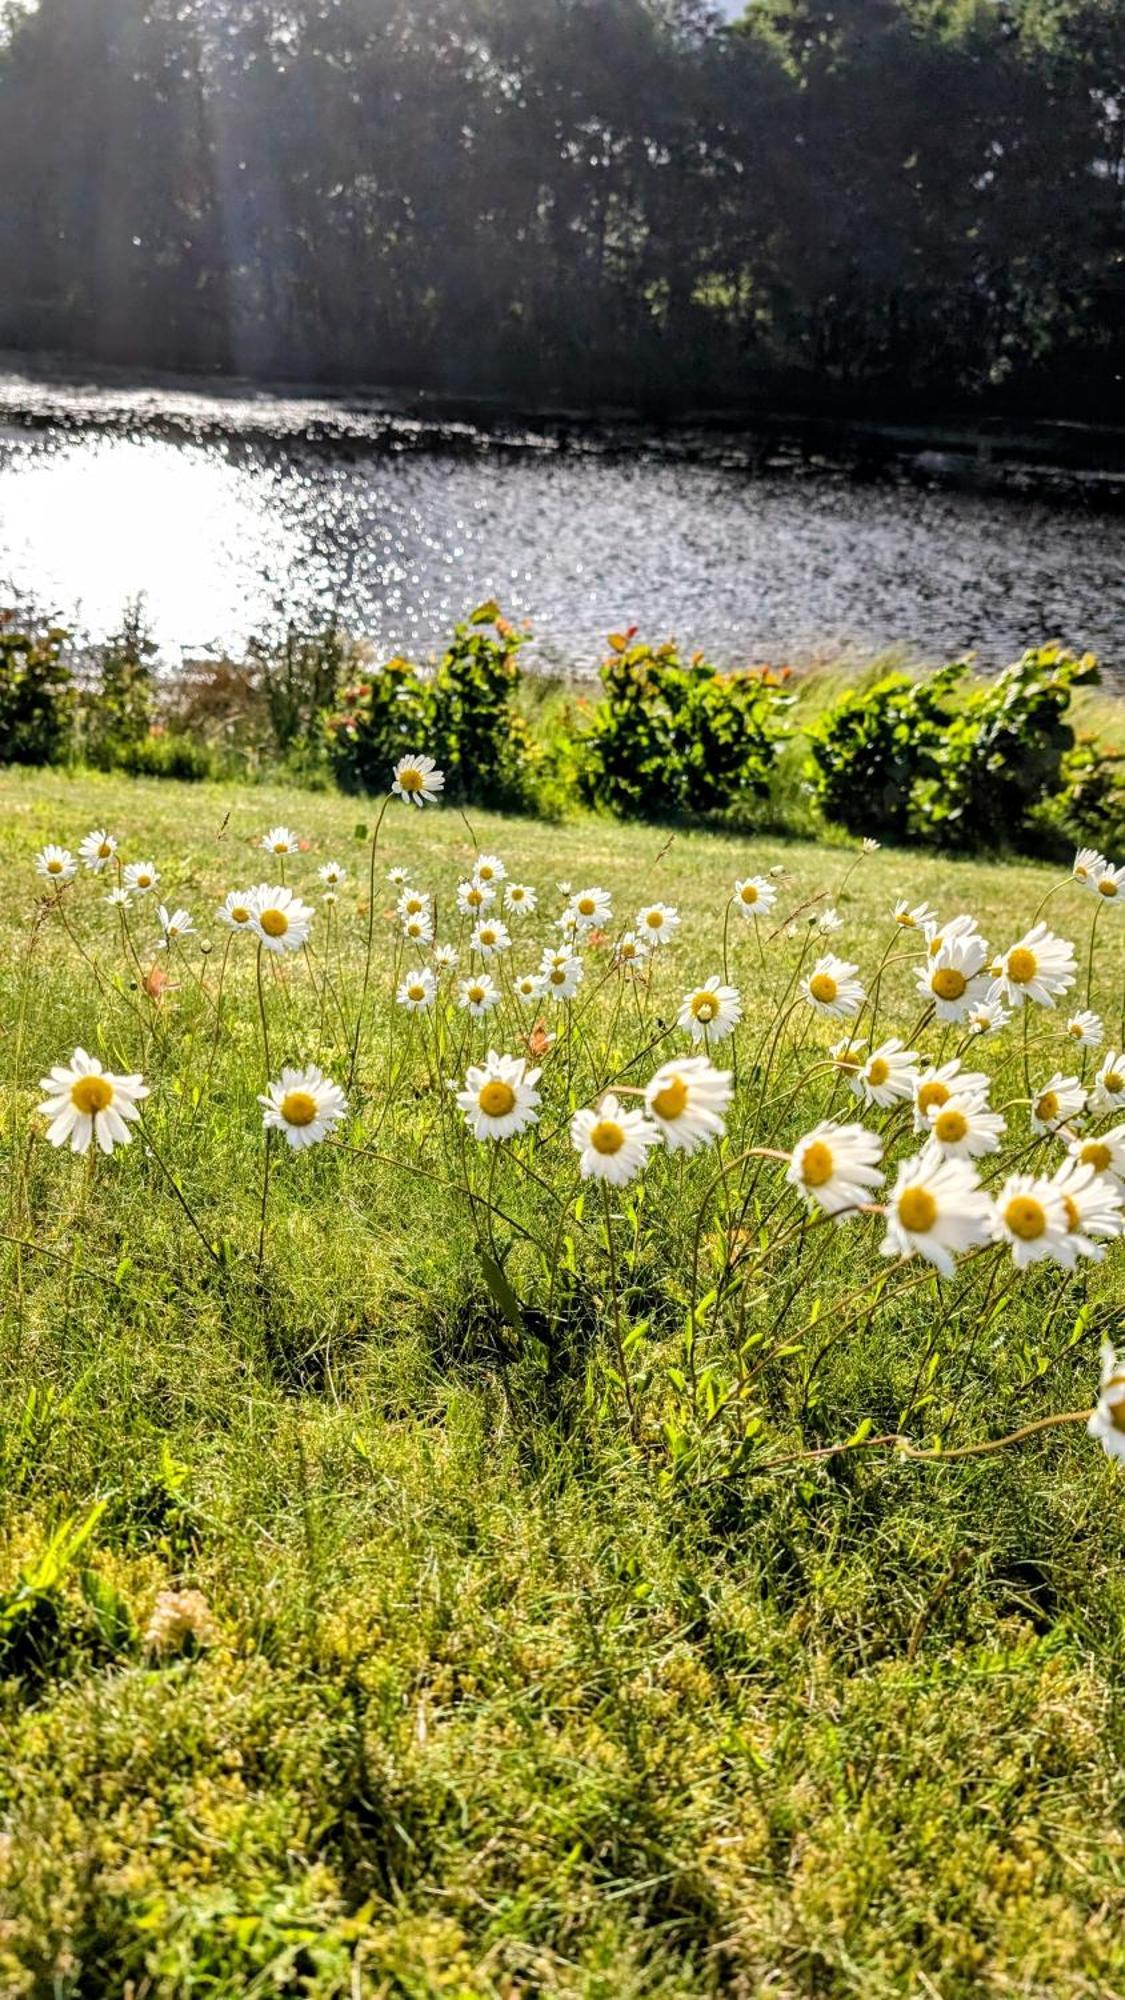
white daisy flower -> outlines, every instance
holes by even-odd
[[[396,865],[388,869],[386,879],[394,886],[401,889],[409,883],[410,877],[410,870],[404,866]]]
[[[1079,1046],[1085,1049],[1093,1049],[1098,1047],[1104,1039],[1104,1026],[1099,1016],[1090,1010],[1082,1010],[1068,1020],[1066,1030],[1069,1037]]]
[[[1106,861],[1096,878],[1094,885],[1097,894],[1105,900],[1111,901],[1125,897],[1125,865],[1115,867]]]
[[[47,844],[36,857],[35,866],[37,874],[46,879],[58,883],[68,882],[73,879],[77,872],[77,862],[69,850],[59,845]]]
[[[186,910],[179,908],[170,913],[162,903],[158,908],[158,918],[161,928],[161,935],[156,942],[158,949],[170,948],[174,944],[180,943],[188,937],[196,934],[195,927],[190,915]]]
[[[873,1050],[848,1078],[850,1088],[855,1096],[866,1104],[885,1109],[898,1101],[909,1101],[913,1094],[919,1059],[917,1051],[907,1049],[899,1038],[891,1038]]]
[[[266,1093],[259,1095],[258,1101],[263,1108],[263,1124],[266,1130],[280,1130],[292,1149],[301,1150],[325,1139],[346,1113],[347,1101],[342,1089],[324,1075],[316,1065],[310,1065],[302,1070],[284,1067],[279,1081],[269,1083]]]
[[[918,968],[916,977],[919,994],[933,1004],[937,1018],[955,1023],[964,1020],[971,1008],[988,997],[988,980],[982,973],[987,951],[985,940],[977,934],[949,939]]]
[[[410,755],[400,759],[394,766],[391,791],[406,803],[412,803],[420,809],[426,804],[435,803],[445,784],[444,772],[437,768],[433,759],[423,755]]]
[[[615,963],[632,970],[639,970],[648,959],[648,951],[646,946],[633,931],[626,931],[618,940],[614,950]]]
[[[1034,1094],[1031,1105],[1030,1122],[1033,1131],[1040,1135],[1052,1134],[1084,1111],[1087,1094],[1077,1078],[1056,1072],[1047,1085]]]
[[[993,1240],[1010,1245],[1016,1266],[1022,1269],[1037,1261],[1052,1259],[1068,1267],[1073,1264],[1075,1252],[1068,1242],[1068,1220],[1061,1193],[1048,1179],[1028,1174],[1014,1174],[1007,1179],[996,1198],[992,1220]]]
[[[347,877],[347,870],[341,863],[335,860],[330,860],[323,864],[318,871],[319,878],[326,888],[333,890],[338,889]]]
[[[591,887],[576,892],[572,897],[568,906],[569,911],[573,916],[575,927],[579,933],[583,934],[597,927],[605,927],[612,919],[612,902],[609,892],[599,887]]]
[[[1002,1007],[998,1000],[987,997],[971,1005],[963,1023],[972,1036],[981,1036],[999,1031],[1011,1021],[1011,1012]]]
[[[1098,1401],[1088,1420],[1087,1429],[1090,1435],[1098,1439],[1107,1455],[1120,1460],[1125,1459],[1125,1369],[1118,1361],[1112,1344],[1107,1341],[1102,1344],[1100,1391]]]
[[[514,990],[518,999],[526,1003],[533,1003],[543,994],[543,978],[540,973],[530,972],[518,976],[514,982]]]
[[[924,931],[928,956],[937,957],[944,947],[956,943],[966,943],[972,939],[980,939],[982,950],[982,963],[988,949],[987,940],[982,938],[976,918],[967,913],[961,913],[941,924],[934,920],[926,921]]]
[[[474,878],[460,883],[457,890],[457,905],[462,914],[475,917],[490,907],[496,897],[496,890],[492,884],[478,881]]]
[[[524,1060],[490,1050],[483,1064],[472,1066],[467,1070],[464,1088],[458,1091],[456,1100],[472,1136],[479,1141],[502,1141],[516,1136],[538,1122],[540,1095],[535,1086],[541,1073],[538,1068],[528,1069]]]
[[[1073,1140],[1068,1148],[1071,1156],[1080,1162],[1091,1166],[1097,1174],[1111,1176],[1125,1184],[1125,1124],[1121,1124],[1099,1134]]]
[[[232,930],[253,929],[256,900],[261,893],[269,893],[264,884],[257,889],[232,890],[228,893],[223,904],[217,911],[218,919]]]
[[[636,928],[650,946],[670,944],[680,923],[680,919],[677,909],[661,902],[641,908],[636,917]]]
[[[1098,1174],[1092,1164],[1070,1157],[1052,1175],[1052,1184],[1062,1197],[1070,1240],[1076,1257],[1100,1261],[1105,1257],[1105,1241],[1119,1237],[1125,1227],[1121,1186],[1114,1180]]]
[[[262,885],[256,893],[251,928],[265,948],[278,954],[300,949],[306,941],[315,911],[286,887]]]
[[[937,927],[937,913],[924,901],[916,905],[911,905],[907,899],[900,899],[895,905],[892,913],[894,922],[902,928],[909,929],[923,929],[928,926]]]
[[[752,876],[735,881],[732,901],[746,919],[768,915],[776,903],[778,891],[769,880],[761,876]]]
[[[841,1125],[834,1121],[824,1121],[799,1140],[794,1148],[785,1178],[813,1205],[838,1218],[872,1200],[872,1192],[885,1179],[879,1165],[883,1149],[882,1140],[858,1124]]]
[[[571,1143],[580,1156],[579,1166],[582,1177],[604,1180],[615,1186],[624,1185],[645,1167],[649,1150],[661,1141],[661,1132],[641,1111],[624,1109],[613,1094],[609,1092],[595,1109],[581,1109],[574,1115],[571,1125]]]
[[[443,942],[436,946],[433,953],[433,963],[439,970],[452,970],[459,964],[459,953],[452,944]]]
[[[933,1109],[942,1107],[955,1095],[960,1099],[970,1099],[982,1108],[987,1106],[990,1080],[985,1073],[964,1071],[959,1059],[953,1058],[939,1067],[933,1067],[919,1074],[914,1085],[914,1113],[913,1128],[916,1133],[927,1134],[930,1127],[930,1115]]]
[[[1009,1006],[1018,1007],[1026,1000],[1053,1008],[1061,995],[1074,985],[1076,975],[1074,946],[1069,941],[1058,938],[1041,920],[999,958],[996,981],[990,997],[1003,999]]]
[[[1072,868],[1072,874],[1075,881],[1085,888],[1093,890],[1099,877],[1107,865],[1105,856],[1098,850],[1088,847],[1080,847],[1077,852]]]
[[[403,937],[412,944],[427,945],[433,943],[434,933],[433,917],[427,909],[423,914],[407,916],[400,919],[400,926]]]
[[[415,971],[407,975],[397,988],[397,1003],[412,1012],[425,1011],[432,1005],[436,991],[436,982],[432,970],[427,967]]]
[[[1097,1116],[1109,1115],[1125,1106],[1125,1053],[1110,1051],[1105,1056],[1094,1080],[1090,1095],[1090,1110]]]
[[[289,828],[283,825],[278,825],[267,831],[260,840],[260,847],[264,851],[282,858],[299,852],[299,836]]]
[[[105,1071],[99,1060],[76,1047],[69,1066],[57,1066],[39,1082],[46,1101],[38,1106],[38,1114],[51,1120],[45,1137],[55,1147],[68,1143],[75,1154],[85,1154],[93,1142],[108,1156],[116,1145],[132,1142],[127,1124],[139,1118],[138,1103],[150,1093],[139,1074],[121,1076]]]
[[[568,952],[547,950],[543,955],[540,968],[544,994],[558,1001],[569,1001],[574,995],[583,977],[584,969],[581,960]]]
[[[875,837],[864,837],[861,846],[861,852],[865,855],[869,855],[880,850],[881,844]]]
[[[568,880],[560,880],[556,882],[556,888],[559,894],[565,897],[569,897],[572,892],[572,883]]]
[[[473,872],[476,880],[496,885],[506,880],[507,870],[501,858],[493,854],[481,854],[478,858]]]
[[[112,907],[128,908],[132,906],[132,897],[129,890],[123,886],[115,886],[105,897],[105,902]]]
[[[837,1069],[853,1089],[853,1094],[859,1097],[862,1093],[856,1082],[863,1060],[863,1050],[867,1047],[866,1038],[853,1038],[845,1036],[842,1040],[830,1046],[828,1053]]]
[[[486,917],[476,924],[472,932],[470,940],[471,948],[481,956],[487,958],[500,954],[509,949],[511,945],[511,938],[506,926],[498,920]]]
[[[408,887],[402,891],[396,903],[396,911],[400,918],[429,915],[432,908],[432,899],[428,892]]]
[[[123,881],[125,888],[138,896],[155,890],[159,881],[159,876],[155,866],[151,861],[128,863],[123,870]]]
[[[464,981],[458,987],[458,1005],[467,1011],[472,1018],[481,1018],[499,1003],[501,995],[490,975],[482,973]]]
[[[117,841],[115,836],[103,829],[97,829],[87,834],[79,845],[79,854],[86,868],[95,874],[100,873],[113,861],[117,851]]]
[[[816,928],[822,934],[832,934],[843,928],[843,920],[834,907],[828,907],[816,916]]]
[[[855,976],[858,971],[857,964],[844,961],[832,954],[826,954],[817,960],[811,972],[801,983],[801,990],[806,1000],[820,1013],[848,1019],[858,1013],[866,998],[863,986]]]
[[[955,1092],[942,1103],[932,1105],[927,1113],[931,1143],[944,1158],[973,1159],[997,1153],[1002,1136],[1006,1131],[1006,1122],[1001,1114],[989,1111],[980,1099],[969,1095],[959,1095]]]
[[[512,915],[524,916],[532,914],[537,906],[537,898],[535,890],[527,884],[508,883],[505,887],[503,901],[505,911]]]
[[[677,1026],[689,1032],[694,1043],[716,1043],[726,1039],[742,1019],[742,1005],[740,995],[735,988],[722,982],[721,975],[717,973],[701,986],[685,995],[677,1016]]]
[[[671,1061],[662,1066],[651,1079],[645,1091],[646,1112],[662,1134],[669,1149],[690,1155],[725,1136],[724,1115],[734,1094],[731,1073],[716,1069],[705,1056],[690,1056],[680,1061]]]
[[[953,1276],[956,1256],[989,1241],[992,1205],[973,1167],[965,1160],[945,1157],[936,1147],[927,1146],[918,1158],[902,1162],[887,1202],[887,1233],[880,1247],[882,1255],[909,1258],[918,1253],[946,1277]]]

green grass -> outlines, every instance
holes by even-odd
[[[0,1993],[6,1996],[354,1995],[693,2000],[695,1996],[1101,1996],[1124,1992],[1123,1480],[1077,1426],[988,1458],[935,1466],[872,1451],[765,1470],[769,1461],[852,1436],[861,1422],[956,1446],[1093,1400],[1099,1335],[1118,1323],[1122,1252],[1076,1276],[1016,1273],[988,1256],[956,1277],[844,1303],[880,1269],[878,1219],[801,1233],[777,1265],[698,1312],[694,1398],[686,1361],[694,1225],[716,1161],[661,1159],[614,1203],[636,1440],[615,1366],[600,1203],[580,1203],[565,1129],[533,1157],[546,1188],[506,1155],[497,1165],[491,1242],[524,1309],[520,1336],[494,1301],[477,1248],[450,1111],[439,1111],[427,1061],[389,1009],[391,862],[448,901],[479,848],[497,850],[555,913],[557,878],[605,883],[620,915],[657,896],[683,910],[683,931],[655,979],[646,1034],[721,957],[722,913],[734,876],[784,865],[783,909],[825,889],[846,921],[832,945],[871,974],[898,895],[974,912],[997,945],[1015,939],[1054,878],[1036,866],[953,863],[883,851],[853,869],[847,850],[580,822],[564,827],[392,807],[383,826],[374,972],[347,1141],[380,1153],[275,1153],[260,1272],[262,1054],[250,941],[233,951],[216,1035],[220,892],[262,877],[254,839],[288,819],[313,843],[290,876],[302,888],[331,853],[348,863],[337,978],[351,1022],[362,956],[366,805],[293,793],[11,772],[0,777],[4,1203],[0,1349]],[[36,849],[101,824],[161,868],[166,901],[186,904],[217,950],[182,967],[158,1009],[132,985],[113,915],[83,877],[68,935],[55,918],[37,924]],[[217,1262],[142,1144],[90,1166],[43,1143],[36,1080],[79,1042],[154,1085],[146,1124]],[[746,1002],[731,1150],[754,1133],[784,1147],[823,1114],[827,1084],[804,1073],[834,1035],[817,1023],[764,1082],[755,1052],[793,958],[780,937],[763,965],[741,933],[730,949]],[[700,1292],[794,1218],[774,1166],[741,1175],[735,1228],[714,1196],[702,1232]],[[346,1035],[300,962],[266,984],[274,1060],[315,1058],[343,1079]],[[586,1016],[573,1093],[635,1054],[642,1029],[607,987]],[[159,1590],[202,1592],[214,1643],[156,1656],[142,1638]],[[1104,917],[1095,984],[1116,1041],[1125,933]],[[1023,1091],[1016,1028],[981,1052],[1003,1102]],[[906,1032],[919,1012],[906,965],[888,972],[884,1025]],[[1067,888],[1049,908],[1085,954],[1091,904]],[[544,1129],[566,1124],[565,1082],[550,1066]],[[550,1246],[565,1223],[553,1294],[534,1239]],[[1044,1078],[1068,1052],[1044,1043],[1034,1056]]]

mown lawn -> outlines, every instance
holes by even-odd
[[[1125,1993],[1124,1478],[1076,1424],[979,1460],[916,1463],[883,1449],[799,1462],[870,1424],[956,1447],[1095,1400],[1100,1337],[1118,1328],[1125,1250],[1079,1270],[1017,1272],[990,1252],[939,1287],[923,1265],[885,1265],[878,1217],[804,1230],[779,1164],[759,1161],[716,1192],[716,1156],[661,1157],[612,1204],[633,1423],[616,1363],[601,1200],[579,1190],[567,1111],[616,1070],[639,1083],[686,1038],[672,1026],[682,992],[722,965],[724,912],[736,877],[783,867],[777,917],[823,892],[844,923],[825,943],[873,977],[898,897],[974,914],[998,946],[1015,940],[1058,877],[1031,865],[972,863],[587,823],[559,828],[392,804],[381,832],[373,971],[344,1146],[272,1150],[261,1261],[264,1072],[253,948],[236,938],[217,1009],[221,895],[271,875],[254,843],[279,820],[310,840],[288,879],[319,906],[318,864],[336,855],[349,869],[327,955],[264,969],[273,1062],[316,1060],[343,1082],[362,975],[370,805],[315,795],[2,774],[3,1279],[0,1383],[0,1993],[6,1996],[600,1996],[1102,1996]],[[540,891],[533,963],[560,903],[558,879],[605,884],[620,919],[658,897],[683,915],[644,999],[592,968],[572,1054],[547,1057],[542,1145],[485,1162],[434,1088],[469,1052],[516,1042],[512,1009],[472,1026],[450,1014],[441,1055],[391,1002],[393,863],[439,894],[439,928],[481,849]],[[784,1149],[821,1116],[836,1081],[815,1066],[843,1029],[798,1013],[772,1062],[768,1036],[802,941],[738,923],[726,951],[745,1003],[728,1156],[752,1136]],[[100,884],[80,876],[66,922],[42,910],[35,852],[106,825],[200,927],[157,1002],[146,995]],[[152,1085],[143,1142],[91,1164],[45,1144],[36,1081],[80,1044]],[[1101,919],[1093,997],[1118,1048],[1125,932],[1116,910]],[[994,1072],[997,1105],[1023,1092],[1019,1023],[966,1058]],[[161,1591],[197,1592],[197,1642],[157,1644],[149,1625]],[[920,1013],[909,964],[886,973],[882,1030],[907,1034]],[[1068,884],[1046,909],[1077,945],[1084,998],[1091,901]],[[1058,1036],[1031,1049],[1039,1078],[1082,1061]],[[155,963],[152,903],[128,914],[142,968]],[[521,1305],[507,1318],[477,1247],[482,1237]],[[1027,1110],[1013,1109],[1013,1149],[1028,1158]]]

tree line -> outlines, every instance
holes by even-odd
[[[1125,9],[1118,0],[755,0],[733,24],[699,0],[38,0],[4,10],[0,67],[0,344],[132,364],[416,388],[587,406],[627,403],[657,412],[764,404],[928,414],[965,410],[1122,418],[1125,408]]]

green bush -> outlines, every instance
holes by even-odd
[[[158,649],[145,620],[141,600],[127,605],[120,630],[95,651],[96,671],[93,684],[83,697],[82,710],[85,758],[98,768],[108,769],[120,765],[124,751],[145,741],[154,720],[154,688],[152,662]]]
[[[529,726],[515,704],[520,680],[518,655],[525,636],[501,617],[497,605],[483,604],[455,629],[450,645],[435,670],[428,673],[402,658],[394,658],[362,681],[344,689],[324,725],[335,779],[349,792],[386,792],[394,763],[404,754],[425,749],[446,773],[446,796],[495,808],[520,808],[532,801],[538,757]]]
[[[40,626],[11,611],[0,611],[0,762],[43,765],[64,759],[70,749],[75,700],[73,674],[64,654],[71,634],[59,626]]]
[[[140,741],[119,747],[113,767],[132,775],[197,782],[224,776],[224,761],[207,745],[177,734],[154,733]]]
[[[853,832],[901,840],[907,838],[913,786],[934,769],[936,753],[947,718],[946,698],[961,670],[955,665],[921,682],[901,673],[888,674],[872,686],[850,689],[811,724],[807,732],[811,753],[806,772],[814,795],[826,817]]]
[[[626,817],[696,816],[726,811],[769,795],[776,758],[785,735],[777,720],[779,707],[789,702],[778,682],[758,674],[724,674],[697,655],[685,663],[672,641],[657,647],[631,642],[631,635],[612,635],[612,651],[600,670],[604,697],[592,710],[581,768],[582,789],[589,800]]]
[[[1125,851],[1125,753],[1083,739],[1066,752],[1062,760],[1062,785],[1047,809],[1050,824],[1062,837],[1076,845],[1090,844],[1114,856]]]

